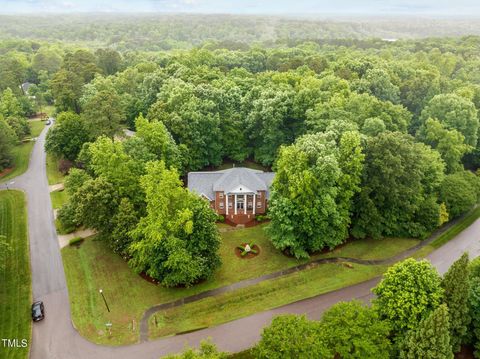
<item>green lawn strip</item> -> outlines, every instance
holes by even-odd
[[[288,257],[274,248],[264,230],[265,225],[242,229],[233,229],[223,225],[218,225],[222,231],[222,243],[220,249],[223,264],[211,279],[190,288],[170,289],[152,285],[133,273],[123,259],[112,253],[105,243],[88,239],[78,249],[69,247],[62,250],[71,299],[76,298],[72,303],[72,314],[74,322],[82,335],[97,343],[114,344],[132,343],[138,339],[138,323],[145,310],[154,305],[164,303],[250,278],[256,278],[268,273],[274,272],[307,262]],[[386,239],[381,241],[354,241],[334,251],[334,256],[347,256],[370,259],[386,258],[419,243],[414,240]],[[95,288],[103,288],[106,293],[119,293],[116,305],[116,310],[109,314],[103,311],[99,319],[92,319],[99,314],[90,310],[88,304],[92,297],[98,299],[98,290],[90,290],[85,288],[88,281],[93,281]],[[242,243],[252,241],[260,247],[260,255],[251,259],[242,259],[237,257],[234,251],[236,246]],[[104,331],[105,322],[112,322],[115,329],[113,338],[109,338]],[[137,321],[135,331],[131,330],[133,320]],[[381,251],[380,245],[391,247]],[[91,274],[81,268],[90,268]],[[323,254],[312,258],[330,255]],[[81,266],[78,261],[84,262]],[[104,305],[101,301],[98,305]]]
[[[150,338],[155,338],[180,333],[200,328],[215,326],[230,321],[307,298],[315,296],[358,283],[362,282],[380,275],[386,270],[387,266],[368,266],[356,264],[352,264],[348,267],[343,263],[332,263],[316,266],[310,269],[298,272],[276,279],[265,281],[252,286],[227,293],[156,313],[150,318],[149,325]]]
[[[44,128],[45,126],[45,122],[40,120],[30,120],[28,122],[30,129],[31,134],[29,135],[32,137],[38,137]]]
[[[7,173],[5,176],[0,177],[0,183],[22,174],[27,170],[29,162],[31,152],[34,146],[34,142],[26,142],[28,143],[23,143],[16,146],[12,149],[14,167],[12,171]]]
[[[433,242],[416,252],[413,256],[415,258],[423,258],[436,249],[440,247],[455,237],[460,233],[467,228],[477,220],[480,216],[480,207],[477,207],[469,212],[462,218],[458,220],[458,222],[448,229],[437,238]]]
[[[59,191],[50,192],[51,202],[52,200],[52,205],[54,209],[57,209],[61,208],[62,205],[68,201],[68,194],[63,190]]]
[[[29,344],[31,339],[31,319],[30,315],[31,295],[31,284],[27,227],[27,218],[25,198],[23,192],[11,190],[9,191],[0,191],[0,234],[5,235],[10,246],[10,252],[7,258],[5,270],[0,270],[1,283],[0,288],[0,332],[2,338],[17,339],[27,339]],[[28,357],[29,348],[15,348],[7,349],[3,347],[0,350],[0,357],[7,359],[23,359]]]
[[[58,159],[53,156],[54,155],[48,154],[47,155],[46,166],[47,172],[47,176],[49,185],[53,185],[55,184],[62,183],[64,180],[64,176],[58,169]]]

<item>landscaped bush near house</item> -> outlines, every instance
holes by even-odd
[[[80,237],[76,237],[74,238],[69,241],[69,245],[71,246],[76,245],[80,245],[84,240],[85,239]]]
[[[70,203],[67,203],[62,206],[58,212],[58,214],[57,218],[62,228],[64,233],[70,233],[74,231],[78,226],[78,225],[75,220],[75,211],[73,207]]]

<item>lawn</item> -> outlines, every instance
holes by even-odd
[[[31,330],[30,305],[31,299],[31,284],[27,230],[27,217],[25,205],[25,198],[23,192],[10,190],[11,191],[0,191],[0,235],[5,235],[11,251],[6,258],[5,269],[0,268],[1,283],[0,288],[0,332],[2,338],[12,338],[27,339],[30,344]],[[19,359],[28,357],[29,352],[28,348],[16,348],[7,350],[3,347],[1,357],[5,359]]]
[[[60,191],[58,191],[50,192],[50,195],[52,203],[52,207],[55,209],[59,209],[62,205],[68,201],[68,196],[66,192],[67,191],[62,190]]]
[[[0,182],[3,182],[20,175],[24,173],[27,169],[29,164],[30,154],[34,146],[34,142],[23,143],[18,145],[14,147],[12,151],[13,159],[14,166],[12,171],[8,172],[4,176],[0,177]]]
[[[64,176],[58,169],[58,159],[53,156],[54,155],[48,154],[47,155],[46,164],[47,176],[49,185],[53,185],[55,184],[62,183],[64,180]]]
[[[38,137],[44,128],[45,126],[45,122],[40,120],[31,120],[27,123],[29,124],[31,134],[29,135],[32,137]]]
[[[132,272],[125,261],[112,253],[105,243],[88,238],[80,247],[65,247],[62,251],[69,289],[74,323],[82,335],[95,342],[114,345],[132,343],[138,340],[138,323],[145,310],[153,305],[166,302],[265,274],[274,272],[307,262],[286,257],[273,247],[263,229],[264,225],[239,230],[220,224],[222,240],[220,251],[223,262],[222,266],[211,279],[193,287],[180,289],[169,289],[151,284]],[[357,265],[354,270],[336,265],[323,265],[314,270],[309,270],[311,277],[296,274],[290,275],[289,290],[297,293],[296,298],[314,295],[301,285],[297,280],[319,281],[313,290],[316,294],[376,276],[377,270]],[[386,258],[392,253],[406,249],[419,242],[413,240],[387,239],[379,243],[369,242],[365,245],[360,241],[350,243],[336,251],[334,255],[347,255],[359,258]],[[239,259],[234,253],[235,246],[253,240],[261,249],[260,255],[252,259]],[[259,307],[281,304],[295,300],[291,299],[277,303],[263,297],[263,292],[269,286],[259,285],[254,287],[245,288],[241,293],[251,293],[255,297]],[[112,311],[108,313],[98,292],[99,288],[103,289]],[[219,311],[219,317],[211,320],[222,320],[233,315],[227,306],[225,311]],[[106,334],[105,325],[108,321],[112,323],[112,339]],[[394,248],[381,252],[380,244]],[[178,322],[182,330],[189,326]],[[368,245],[372,246],[371,254],[366,250]],[[325,254],[314,257],[328,256]]]

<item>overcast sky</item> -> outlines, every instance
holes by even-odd
[[[79,12],[175,12],[208,13],[257,14],[327,14],[363,15],[367,14],[418,15],[469,15],[480,16],[480,0],[343,0],[190,0],[0,0],[0,13]]]

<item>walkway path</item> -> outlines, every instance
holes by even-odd
[[[273,316],[283,313],[306,313],[311,319],[318,319],[323,311],[338,301],[355,299],[368,300],[372,297],[370,290],[379,279],[373,280],[253,315],[214,327],[195,332],[122,347],[109,347],[94,344],[81,337],[72,325],[69,301],[62,261],[54,223],[45,166],[45,154],[43,148],[47,129],[43,130],[33,150],[28,171],[23,175],[15,179],[14,187],[24,190],[27,196],[33,291],[34,300],[44,300],[46,308],[46,320],[33,324],[33,341],[31,345],[31,359],[157,359],[163,355],[183,350],[186,344],[195,346],[204,338],[211,337],[221,350],[230,351],[240,351],[251,347],[258,341],[262,328],[270,323]],[[478,220],[448,243],[431,254],[429,258],[442,274],[465,250],[473,257],[480,255],[480,242],[477,237],[480,232],[480,220]]]

